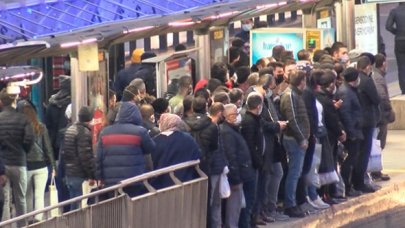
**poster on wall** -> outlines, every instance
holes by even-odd
[[[326,48],[327,47],[331,47],[335,41],[335,29],[333,28],[329,28],[327,29],[322,29],[322,49]]]
[[[378,53],[378,32],[377,9],[376,4],[363,4],[359,5],[355,5],[355,16],[354,20],[355,26],[355,40],[356,48],[363,52],[369,52],[373,54]]]
[[[332,26],[331,17],[325,17],[327,18],[322,18],[317,20],[317,28],[332,28]]]
[[[272,56],[272,50],[274,46],[279,45],[283,45],[286,50],[293,51],[295,57],[298,51],[304,48],[303,37],[303,30],[297,29],[261,29],[259,30],[252,30],[251,33],[250,45],[251,51],[251,63],[256,63],[260,58]]]
[[[321,49],[321,30],[306,30],[306,39],[305,46],[306,44],[306,49],[312,51],[312,50],[316,50]]]

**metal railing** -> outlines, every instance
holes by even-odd
[[[16,223],[22,226],[40,228],[61,228],[68,227],[77,228],[85,227],[104,228],[165,227],[172,228],[185,227],[205,227],[206,223],[208,184],[208,177],[199,169],[199,160],[182,163],[150,172],[122,181],[119,184],[96,191],[88,194],[64,201],[56,205],[46,207],[0,223],[0,227],[15,227]],[[75,203],[79,203],[87,199],[94,199],[95,203],[91,205],[53,217],[50,216],[52,210],[57,209],[61,211],[63,207]],[[147,190],[144,194],[131,198],[124,192],[124,187],[142,182]],[[148,182],[152,179],[162,175],[169,175],[173,184],[167,187],[160,189],[156,189]],[[191,180],[182,182],[176,177],[175,172],[184,169],[193,167],[196,172],[197,176]],[[44,213],[44,220],[40,222],[30,225],[27,224],[35,215]],[[108,193],[113,193],[112,197],[106,200],[100,201],[100,197]]]

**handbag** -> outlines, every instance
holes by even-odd
[[[51,206],[57,205],[58,203],[58,193],[55,182],[55,178],[56,177],[52,176],[51,181],[49,187],[50,205]],[[59,208],[54,208],[56,209],[51,210],[51,217],[55,217],[59,215]]]
[[[367,168],[367,172],[378,172],[382,170],[382,159],[381,155],[382,151],[380,144],[380,140],[373,138],[372,141],[372,145],[369,159]]]
[[[220,175],[219,190],[220,196],[222,199],[229,198],[229,197],[231,194],[230,185],[227,177],[227,173],[229,173],[229,170],[227,166],[224,169],[223,173]]]

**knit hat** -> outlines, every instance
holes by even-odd
[[[352,82],[357,80],[359,74],[358,70],[352,67],[349,67],[343,71],[344,78],[346,82]]]
[[[143,49],[136,49],[132,52],[131,61],[133,63],[140,63],[141,61],[141,56],[142,56],[144,52]]]
[[[361,54],[361,51],[357,49],[354,49],[352,50],[348,53],[349,57],[351,63],[356,62],[357,62]]]
[[[79,122],[85,123],[86,122],[90,122],[93,118],[93,113],[90,107],[86,106],[84,106],[80,108],[78,115],[79,118]]]

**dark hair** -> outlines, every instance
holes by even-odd
[[[296,86],[296,87],[300,85],[300,83],[304,80],[306,80],[306,72],[302,71],[293,71],[289,76],[289,81],[291,85]]]
[[[133,101],[135,96],[138,94],[138,90],[137,86],[133,85],[129,85],[124,89],[123,94],[121,100],[123,102]]]
[[[308,51],[304,49],[300,50],[297,54],[298,61],[299,60],[308,60],[309,62],[310,58],[310,54],[309,51]]]
[[[174,47],[175,52],[182,51],[186,50],[188,48],[183,44],[179,44]]]
[[[223,83],[219,80],[215,78],[210,78],[207,84],[208,91],[209,90],[212,94],[216,89],[216,88],[222,85]]]
[[[270,66],[274,69],[273,70],[277,67],[282,68],[284,68],[284,64],[281,62],[272,62],[268,65]]]
[[[198,89],[196,92],[195,90],[194,97],[202,97],[206,99],[207,100],[209,99],[210,95],[207,89],[203,88]]]
[[[233,88],[229,93],[230,102],[232,103],[236,103],[237,101],[242,99],[243,93],[243,91],[241,89],[237,88]]]
[[[370,62],[371,66],[372,65],[375,63],[375,59],[374,55],[368,52],[365,52],[360,55],[361,56],[367,56],[369,58]]]
[[[228,104],[230,101],[230,99],[228,93],[224,92],[217,92],[219,93],[215,93],[213,97],[213,101],[215,102],[219,102],[224,104]]]
[[[271,67],[267,67],[260,69],[258,73],[259,73],[259,77],[260,76],[267,74],[273,75],[273,71],[274,69],[270,66]]]
[[[242,48],[243,47],[245,42],[240,38],[236,38],[232,41],[232,45],[233,47],[237,47]]]
[[[281,45],[277,45],[273,47],[272,52],[272,57],[278,61],[281,61],[281,54],[284,50],[285,52],[285,47]]]
[[[248,109],[248,110],[252,110],[256,109],[259,105],[261,105],[263,101],[262,100],[261,96],[257,94],[252,95],[248,96],[246,104]]]
[[[327,53],[325,54],[333,55],[332,48],[330,47],[325,47],[323,50]]]
[[[337,41],[337,42],[334,43],[331,48],[332,55],[336,52],[338,52],[340,48],[347,48],[347,46],[342,42]]]
[[[310,84],[311,85],[308,85],[312,87],[316,85],[320,85],[322,84],[321,79],[323,76],[325,72],[326,71],[322,70],[316,69],[318,70],[314,70],[310,73],[309,80],[308,80]]]
[[[284,51],[281,54],[281,61],[285,63],[289,60],[294,60],[294,55],[292,51],[286,51],[288,50]]]
[[[249,67],[247,66],[242,66],[237,68],[236,67],[237,80],[238,84],[241,84],[246,82],[251,72]]]
[[[189,88],[192,83],[192,79],[191,77],[186,75],[187,76],[184,76],[180,77],[178,84],[179,82],[179,88]]]
[[[328,54],[325,50],[316,50],[313,55],[313,62],[319,62],[322,56]]]
[[[227,64],[225,64],[221,62],[216,62],[211,68],[211,78],[217,79],[222,82],[220,83],[225,83],[227,80],[226,76],[227,76],[228,69],[226,65]]]
[[[229,50],[229,63],[231,63],[236,59],[239,57],[240,57],[241,49],[238,47],[230,47]]]
[[[366,56],[361,56],[357,62],[357,69],[360,70],[364,70],[367,66],[371,65],[371,63],[370,59]]]
[[[192,110],[193,98],[195,98],[191,95],[188,95],[184,97],[183,102],[183,116],[185,116],[184,114],[187,112]]]
[[[195,113],[204,114],[206,113],[207,100],[205,98],[201,97],[194,97],[192,107],[193,105],[193,110]]]
[[[150,116],[154,114],[154,109],[152,105],[148,104],[142,104],[140,107],[140,111],[141,115],[144,120],[148,120],[150,117]]]
[[[159,114],[165,113],[169,105],[169,103],[166,99],[162,98],[157,98],[156,100],[152,102],[152,106],[153,106],[155,112]]]
[[[342,64],[338,62],[337,61],[334,65],[334,70],[337,74],[338,75],[342,74],[343,70],[344,72],[344,68],[343,64]]]
[[[378,68],[382,67],[384,63],[385,61],[386,63],[386,57],[382,54],[378,53],[380,54],[375,55],[375,67]]]

